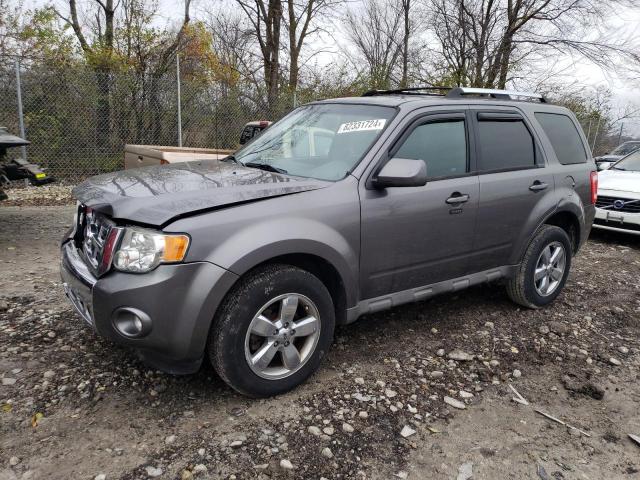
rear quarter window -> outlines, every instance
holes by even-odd
[[[586,163],[587,159],[587,154],[580,136],[574,123],[569,116],[562,114],[536,112],[535,116],[549,140],[555,152],[557,158],[560,163],[564,165]]]

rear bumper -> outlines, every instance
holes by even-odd
[[[190,373],[197,370],[202,362],[211,322],[221,300],[238,277],[234,274],[209,262],[199,262],[175,265],[162,265],[153,271],[145,274],[131,274],[113,271],[98,280],[88,271],[72,242],[62,244],[61,274],[65,291],[71,302],[86,322],[101,336],[115,342],[136,349],[146,361],[155,367],[171,373]],[[132,338],[124,336],[114,326],[114,313],[121,308],[136,309],[146,314],[151,321],[150,327],[143,337]]]

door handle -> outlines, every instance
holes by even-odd
[[[529,188],[529,190],[534,191],[540,191],[544,190],[548,188],[548,184],[543,182],[538,181],[537,179]]]
[[[470,200],[470,196],[467,194],[461,194],[458,192],[454,192],[446,201],[447,204],[456,204],[465,203]]]

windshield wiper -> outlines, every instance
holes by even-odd
[[[611,169],[615,170],[626,171],[627,169],[622,168],[614,166],[612,166]]]
[[[220,160],[220,161],[236,163],[237,165],[239,162],[235,157],[234,155],[228,155]]]
[[[267,171],[284,174],[287,174],[287,171],[283,169],[266,163],[252,162],[246,162],[248,163],[244,163],[244,166],[255,168]]]

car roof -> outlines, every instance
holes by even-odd
[[[413,108],[418,108],[423,106],[450,105],[480,105],[515,106],[536,111],[560,111],[567,112],[568,110],[564,107],[547,103],[535,102],[523,100],[510,100],[469,96],[455,97],[448,97],[443,95],[425,94],[386,94],[367,96],[334,98],[313,102],[314,104],[333,103],[366,105],[379,106],[396,107],[409,106]]]

